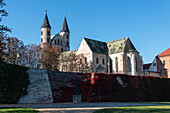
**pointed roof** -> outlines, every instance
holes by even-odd
[[[64,18],[64,21],[62,27],[61,32],[69,32],[70,33],[67,23],[66,19],[66,15]]]
[[[43,23],[41,27],[42,28],[51,28],[47,15],[47,14],[46,12],[45,17]]]
[[[106,43],[104,42],[99,41],[86,38],[83,39],[87,42],[87,43],[89,47],[93,53],[108,54],[112,54],[122,52],[128,52],[133,51],[137,52],[136,48],[134,46],[128,37],[126,38],[125,38],[109,42]]]
[[[170,48],[169,48],[166,50],[157,56],[166,56],[170,55]]]
[[[85,38],[84,39],[93,53],[107,54],[108,52],[107,46],[105,42],[103,42],[91,39]]]
[[[121,39],[109,42],[107,42],[108,52],[110,54],[112,54],[122,52],[136,51],[137,52],[136,48],[134,46],[128,37]]]

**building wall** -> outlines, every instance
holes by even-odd
[[[149,71],[153,71],[157,72],[157,67],[156,58],[155,58],[149,68]]]
[[[157,62],[158,68],[157,66],[158,72],[160,72],[160,76],[162,77],[166,77],[170,78],[170,56],[160,56],[162,57],[157,57]],[[165,63],[164,64],[164,62],[165,62]]]
[[[105,54],[93,53],[93,64],[90,66],[92,66],[94,70],[91,71],[95,72],[98,72],[107,73],[107,56]],[[97,69],[99,65],[102,65],[104,69],[100,71],[98,70]],[[97,63],[96,59],[97,60],[98,57],[98,63]],[[103,65],[103,61],[104,59],[104,63]]]

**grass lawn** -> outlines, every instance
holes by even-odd
[[[107,108],[98,110],[93,113],[170,113],[170,105],[162,105],[160,106],[138,106],[124,107],[119,107]]]
[[[29,108],[9,108],[3,107],[5,108],[0,108],[0,113],[10,113],[8,112],[13,113],[36,113],[39,111]]]

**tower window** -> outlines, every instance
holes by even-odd
[[[41,42],[42,44],[43,40],[41,37]]]
[[[47,38],[47,42],[49,43],[49,38]]]
[[[43,35],[43,32],[41,30],[41,35]]]
[[[96,64],[100,63],[99,62],[97,57],[96,60]]]
[[[105,59],[103,59],[102,63],[103,61],[103,66],[105,63]]]
[[[67,39],[69,39],[69,35],[67,35]]]
[[[47,35],[50,36],[50,32],[48,31],[47,30]]]
[[[67,46],[69,46],[69,41],[67,41]]]

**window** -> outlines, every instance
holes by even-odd
[[[85,63],[87,63],[87,57],[85,57]]]
[[[167,72],[166,68],[165,70],[164,68],[164,74],[168,73]]]
[[[80,59],[80,64],[82,64],[82,59]]]
[[[43,40],[41,37],[41,42],[42,44]]]
[[[161,59],[160,61],[160,67],[162,64]]]
[[[69,39],[69,33],[67,36],[67,39]]]
[[[55,46],[57,42],[56,41],[55,39]]]
[[[162,69],[160,69],[160,73],[162,76]]]
[[[69,41],[67,41],[67,46],[69,46]]]
[[[62,42],[61,40],[61,44],[62,46]]]
[[[57,41],[59,46],[59,39]]]
[[[118,74],[118,58],[116,56],[115,61],[115,70]]]
[[[41,30],[41,35],[43,35],[43,32]]]
[[[47,32],[47,36],[50,36],[50,32],[48,30]]]
[[[49,43],[49,38],[47,38],[47,43]]]
[[[156,66],[156,63],[153,63],[153,66]]]
[[[96,64],[100,63],[99,62],[97,57],[96,60]]]
[[[114,72],[112,70],[112,59],[110,57],[110,73]]]
[[[103,66],[105,63],[105,59],[102,60]]]
[[[138,72],[138,61],[137,57],[135,57],[136,65],[136,72]]]
[[[131,61],[129,55],[127,58],[127,72],[131,72]]]
[[[61,52],[63,52],[63,48],[61,48]]]
[[[165,60],[163,60],[163,64],[165,67]]]

